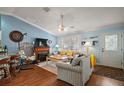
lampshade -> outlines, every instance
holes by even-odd
[[[55,45],[56,48],[59,48],[59,45]]]

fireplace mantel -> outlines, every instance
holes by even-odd
[[[40,47],[36,47],[35,49],[35,53],[39,53],[47,51],[49,51],[49,48]]]

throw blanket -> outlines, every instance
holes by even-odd
[[[90,67],[93,68],[94,68],[94,67],[96,64],[96,58],[94,54],[91,54],[90,57]]]

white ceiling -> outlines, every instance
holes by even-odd
[[[17,7],[5,8],[0,7],[0,12],[5,14],[9,14],[15,16],[24,20],[27,22],[28,22],[35,25],[36,26],[42,28],[51,33],[57,36],[65,34],[72,33],[80,31],[92,31],[97,28],[102,26],[109,25],[113,24],[122,23],[124,22],[124,8],[89,8],[84,7],[80,8],[74,8],[68,7],[70,8],[63,7],[65,8],[55,7],[49,8],[49,12],[45,11],[43,7],[33,8],[21,8]],[[66,28],[67,30],[67,27],[74,26],[74,28],[69,28],[68,31],[63,32],[59,32],[58,29],[58,27],[60,23],[60,14],[64,14],[64,25]]]

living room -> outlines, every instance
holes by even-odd
[[[17,7],[0,7],[0,29],[1,33],[0,37],[1,41],[1,50],[0,52],[1,56],[0,65],[1,63],[0,72],[0,85],[7,86],[40,86],[73,86],[71,85],[78,86],[109,86],[107,85],[116,86],[123,86],[124,84],[124,49],[123,45],[124,35],[124,14],[123,12],[124,8],[98,8],[100,7],[94,8],[82,7],[78,8],[70,7],[69,8],[65,7],[36,7],[38,8],[32,7],[25,8]]]

